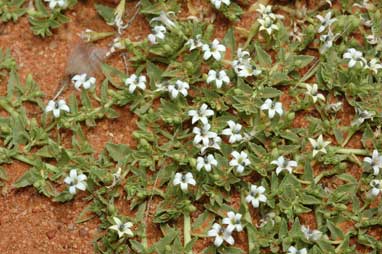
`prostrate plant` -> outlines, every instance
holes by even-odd
[[[7,96],[0,97],[0,106],[8,114],[1,118],[0,132],[2,141],[0,164],[18,160],[31,165],[31,169],[15,183],[16,187],[34,186],[41,192],[59,202],[71,200],[78,189],[88,192],[92,203],[84,210],[98,216],[103,234],[96,240],[95,247],[98,253],[192,253],[200,237],[210,239],[210,244],[197,253],[298,253],[302,254],[353,253],[360,247],[374,254],[382,250],[380,242],[371,232],[381,225],[380,212],[377,207],[382,184],[380,179],[382,139],[380,133],[381,118],[380,65],[381,50],[378,44],[362,43],[355,34],[365,38],[372,33],[377,41],[382,21],[379,8],[370,8],[362,14],[347,1],[340,1],[342,10],[331,8],[332,1],[324,1],[314,10],[255,4],[245,10],[259,17],[248,27],[231,23],[223,35],[208,18],[182,18],[178,13],[182,9],[179,1],[139,1],[139,11],[152,27],[151,34],[140,41],[132,41],[122,33],[130,23],[125,15],[125,1],[121,1],[115,9],[102,5],[96,5],[97,12],[116,29],[117,35],[108,51],[108,55],[129,52],[124,71],[103,63],[102,68],[105,79],[97,81],[79,74],[73,81],[75,87],[92,88],[73,91],[66,103],[53,100],[47,111],[53,114],[30,115],[23,102],[35,102],[42,114],[46,107],[41,99],[42,94],[31,78],[27,78],[25,86],[19,82],[14,62],[9,55],[0,54],[2,74],[9,76]],[[96,126],[99,119],[120,117],[113,108],[127,106],[136,117],[136,130],[131,133],[137,145],[107,143],[101,153],[95,154],[85,137],[83,129]],[[231,1],[211,1],[216,11],[233,20],[240,16],[229,14],[237,4]],[[156,223],[164,236],[154,244],[148,245],[148,223]],[[133,215],[127,216],[117,204],[116,200],[128,203]],[[63,142],[61,131],[72,131],[71,141]],[[70,187],[60,192],[52,183],[60,184],[67,183]],[[279,9],[292,22],[287,22],[277,13]],[[298,40],[295,29],[285,24],[298,24]],[[247,247],[242,246],[243,234],[247,237]],[[82,213],[79,222],[91,219]]]

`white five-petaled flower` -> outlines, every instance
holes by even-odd
[[[234,239],[231,234],[227,229],[223,229],[221,225],[216,223],[214,223],[211,230],[208,231],[208,236],[211,237],[215,237],[214,244],[217,247],[221,246],[225,240],[228,244],[232,245],[235,243]]]
[[[218,150],[220,150],[221,137],[220,139],[220,137],[216,135],[215,137],[209,139],[208,141],[208,145],[206,145],[202,144],[201,147],[201,153],[204,153],[206,149],[211,148]]]
[[[49,8],[53,10],[56,7],[65,7],[67,3],[67,1],[65,0],[45,0],[45,2],[49,2]]]
[[[324,141],[322,135],[320,135],[316,140],[312,138],[309,138],[309,140],[313,148],[313,157],[314,157],[320,152],[324,153],[325,154],[327,153],[326,148],[331,142],[329,141]]]
[[[70,109],[66,103],[65,100],[61,99],[57,101],[50,100],[47,105],[45,109],[45,113],[46,111],[47,113],[52,111],[55,118],[58,118],[60,115],[61,111],[70,112]]]
[[[78,189],[84,191],[85,191],[87,186],[86,181],[87,178],[86,175],[82,174],[78,175],[77,170],[78,169],[71,169],[69,175],[64,180],[65,183],[69,185],[69,192],[72,194],[76,194],[76,189]]]
[[[231,152],[231,154],[233,158],[230,160],[229,165],[236,168],[236,172],[239,173],[243,173],[244,170],[246,166],[250,165],[251,162],[250,161],[246,152],[242,151],[240,153],[236,151]]]
[[[320,41],[323,43],[320,49],[321,54],[322,53],[325,53],[327,50],[333,46],[333,43],[336,38],[339,34],[338,33],[334,35],[330,29],[329,30],[328,32],[329,33],[320,35]]]
[[[296,247],[292,246],[291,245],[288,249],[288,254],[306,254],[308,253],[306,248],[298,249]]]
[[[279,156],[277,160],[274,160],[270,163],[276,165],[277,165],[276,171],[276,175],[279,175],[281,172],[285,170],[289,172],[290,173],[292,173],[293,169],[293,168],[297,167],[297,162],[293,160],[289,160],[284,158],[283,156]]]
[[[134,236],[133,231],[132,233],[131,227],[134,225],[130,222],[121,223],[123,222],[117,217],[113,217],[115,224],[109,227],[109,229],[111,229],[117,231],[118,235],[119,238],[124,237],[122,236],[126,235],[130,237]]]
[[[348,59],[349,61],[348,65],[350,69],[351,68],[354,67],[358,62],[361,66],[362,67],[364,66],[366,61],[363,57],[363,53],[353,48],[349,48],[343,55],[344,60],[345,59]]]
[[[142,75],[138,77],[136,74],[132,74],[130,77],[125,80],[125,85],[128,86],[128,89],[130,93],[133,93],[136,89],[137,87],[141,89],[141,90],[145,90],[146,88],[146,77]]]
[[[241,49],[240,47],[237,51],[237,59],[236,59],[232,62],[232,66],[236,73],[239,77],[243,77],[245,78],[251,76],[255,76],[260,75],[262,71],[261,70],[257,70],[255,66],[251,63],[251,60],[249,52]]]
[[[305,84],[306,86],[307,91],[306,94],[312,97],[314,103],[316,103],[318,99],[319,100],[325,101],[325,98],[322,93],[318,93],[318,88],[317,84],[309,85],[311,84]]]
[[[193,141],[195,145],[202,143],[204,147],[205,146],[209,146],[210,140],[218,136],[217,135],[215,132],[210,131],[211,126],[207,123],[208,124],[203,125],[202,128],[194,127],[193,130],[194,135],[195,133],[194,141]]]
[[[260,4],[258,9],[255,10],[260,13],[262,16],[263,17],[269,17],[274,20],[277,19],[282,19],[284,18],[283,15],[275,14],[272,11],[272,6],[270,5],[265,6],[262,4]]]
[[[148,35],[148,40],[153,44],[157,44],[158,40],[158,39],[163,40],[165,38],[166,28],[162,25],[158,25],[160,26],[154,26],[154,28],[152,30],[153,33]]]
[[[86,73],[82,73],[84,74],[78,74],[72,77],[72,82],[78,91],[81,86],[85,89],[88,89],[95,85],[96,81],[96,78],[92,77],[88,77]]]
[[[274,30],[279,30],[278,26],[274,23],[275,20],[268,16],[263,16],[263,17],[258,19],[258,21],[260,24],[260,31],[265,30],[270,36]]]
[[[351,125],[353,126],[357,125],[361,125],[364,121],[369,119],[372,120],[375,114],[374,112],[370,112],[366,110],[362,110],[361,108],[356,107],[355,109],[356,113],[356,117],[355,120],[352,121]]]
[[[222,3],[223,3],[228,6],[229,6],[231,2],[229,1],[231,0],[211,0],[211,3],[214,5],[216,9],[220,9]]]
[[[219,61],[222,59],[224,52],[225,54],[226,49],[224,45],[220,43],[217,39],[214,39],[211,45],[207,44],[205,44],[202,46],[203,54],[203,59],[206,60],[207,60],[212,56],[215,60]]]
[[[201,38],[201,34],[197,34],[199,35],[196,35],[194,39],[192,38],[188,40],[185,44],[187,46],[188,46],[190,51],[194,50],[194,49],[202,47],[203,45]]]
[[[279,114],[280,117],[283,113],[282,104],[281,102],[273,102],[272,99],[267,99],[262,105],[260,109],[263,111],[266,110],[268,110],[268,116],[271,120],[275,115],[275,113]]]
[[[241,134],[240,133],[242,126],[242,125],[231,120],[230,119],[227,123],[229,127],[229,128],[224,129],[222,132],[223,135],[229,136],[229,143],[234,143],[242,140],[243,138]]]
[[[223,84],[229,84],[230,80],[228,76],[224,70],[221,70],[218,72],[214,70],[209,70],[208,75],[206,82],[209,84],[209,83],[214,82],[217,88],[221,88]]]
[[[374,72],[376,74],[377,74],[379,69],[382,69],[382,65],[378,59],[374,58],[372,59],[371,59],[369,63],[365,66],[365,68],[370,70]]]
[[[184,174],[177,172],[179,173],[176,173],[174,178],[173,183],[174,186],[179,185],[182,191],[187,191],[188,189],[188,185],[192,185],[195,186],[196,184],[196,182],[193,177],[192,173],[188,172],[189,173]]]
[[[372,181],[371,179],[370,186],[372,187],[371,191],[371,195],[376,196],[378,196],[382,191],[382,180],[373,179]]]
[[[151,19],[150,23],[155,22],[153,21],[158,21],[164,25],[168,28],[170,29],[176,26],[174,22],[169,18],[169,14],[170,15],[174,14],[174,12],[167,12],[161,11],[159,16]]]
[[[266,196],[264,195],[265,191],[265,188],[262,186],[257,187],[257,185],[251,185],[250,189],[250,193],[247,195],[245,199],[247,203],[251,203],[254,208],[258,208],[260,206],[260,202],[264,202],[264,204],[267,200]]]
[[[190,110],[188,111],[188,115],[192,117],[192,124],[197,123],[195,122],[200,121],[205,125],[208,123],[208,117],[209,117],[214,115],[214,111],[210,109],[208,109],[208,105],[204,103],[203,103],[199,109],[200,110]]]
[[[302,225],[301,228],[301,230],[305,237],[308,241],[318,241],[322,236],[322,232],[318,230],[312,230],[304,225]]]
[[[208,156],[202,157],[199,156],[197,159],[196,169],[199,171],[203,168],[208,172],[210,172],[212,168],[212,166],[217,166],[218,164],[217,160],[215,159],[213,154],[209,154]]]
[[[186,82],[179,80],[177,80],[174,84],[170,84],[168,87],[168,90],[170,94],[173,99],[177,97],[179,94],[179,93],[183,95],[185,98],[188,94],[189,84]]]
[[[320,15],[316,15],[317,19],[319,19],[321,23],[319,28],[318,29],[318,33],[319,33],[323,32],[326,28],[333,24],[336,20],[336,18],[332,18],[332,13],[329,11],[324,17]]]
[[[252,76],[257,76],[261,74],[262,72],[263,71],[259,70],[253,65],[249,62],[240,64],[234,66],[234,69],[238,76],[246,78]]]
[[[368,163],[372,167],[374,176],[375,175],[378,175],[382,166],[382,156],[380,156],[378,151],[377,150],[373,150],[372,157],[366,157],[364,158],[364,162]]]
[[[241,232],[243,229],[243,227],[241,223],[242,214],[233,212],[234,211],[231,211],[227,212],[227,217],[223,218],[222,223],[223,224],[227,225],[226,228],[227,231],[232,233],[234,231]]]

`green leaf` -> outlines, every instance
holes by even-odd
[[[114,21],[114,9],[105,5],[99,4],[95,4],[95,6],[97,13],[107,22],[105,23],[112,24]]]
[[[272,59],[270,55],[265,51],[263,49],[260,45],[259,43],[255,43],[255,48],[256,56],[255,56],[256,58],[259,62],[261,66],[270,66],[272,63]]]
[[[112,159],[117,162],[121,162],[125,161],[130,154],[131,152],[131,150],[127,145],[123,144],[117,144],[107,143],[105,148]]]

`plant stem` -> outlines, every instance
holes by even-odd
[[[184,240],[184,246],[185,248],[190,241],[191,243],[191,220],[189,212],[185,212],[184,215],[184,234],[183,232]],[[192,254],[192,250],[185,252],[187,254]]]

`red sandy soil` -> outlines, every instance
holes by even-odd
[[[41,253],[53,254],[68,253],[94,253],[92,241],[97,233],[97,220],[93,220],[80,224],[74,222],[87,203],[83,199],[84,193],[77,196],[75,201],[64,204],[57,204],[39,194],[32,188],[17,190],[12,187],[12,183],[24,174],[29,167],[20,163],[13,163],[5,166],[9,179],[0,196],[0,253],[8,254]],[[46,95],[45,99],[46,103],[54,94],[60,81],[63,77],[69,51],[80,41],[79,34],[87,28],[97,31],[114,31],[97,14],[94,7],[95,1],[79,2],[74,9],[66,12],[72,20],[55,31],[53,36],[44,39],[34,36],[30,30],[27,18],[23,17],[16,23],[6,23],[0,31],[0,48],[9,48],[19,67],[19,74],[22,81],[31,73],[34,79]],[[85,134],[96,152],[101,152],[106,142],[122,143],[135,146],[130,133],[135,129],[135,117],[126,107],[117,109],[121,116],[115,120],[102,120],[97,123],[97,127],[86,130]],[[149,26],[143,17],[139,16],[124,33],[123,37],[127,36],[133,41],[143,39],[149,32]],[[161,238],[159,227],[149,220],[147,222],[149,245]],[[228,23],[218,15],[215,36],[221,39],[224,35]],[[310,113],[304,112],[299,112],[296,117],[293,128],[305,127],[309,124],[304,118]],[[249,27],[256,17],[254,13],[247,13],[243,15],[242,21],[234,25],[245,27]],[[303,223],[315,228],[315,220],[313,214],[307,214],[300,217]],[[107,62],[121,69],[125,68],[120,56],[114,56]],[[237,241],[237,247],[247,248],[247,242],[244,232],[235,237]],[[199,239],[196,244],[194,251],[198,252],[209,244],[211,239]],[[148,218],[152,218],[159,200],[153,200],[150,205]],[[127,12],[130,17],[134,11],[135,2],[128,2]],[[291,97],[285,93],[282,97],[283,103],[288,106],[291,102]],[[354,112],[348,112],[342,116],[349,119],[342,119],[344,123],[348,124]],[[350,146],[359,147],[359,136],[349,142]],[[239,202],[239,196],[233,194],[232,206],[236,206]],[[5,95],[6,86],[0,83],[0,95]],[[255,210],[250,212],[255,222],[259,217]],[[186,6],[179,17],[188,17]],[[195,6],[201,6],[206,2],[194,0]],[[109,39],[96,44],[103,46],[107,46]],[[128,210],[128,204],[118,205],[119,208]],[[359,168],[354,168],[356,177],[359,178]],[[341,227],[345,229],[352,226],[345,223]],[[204,14],[210,15],[211,11],[203,9]],[[72,91],[65,91],[64,97],[68,96]],[[197,211],[192,217],[198,216]],[[178,221],[180,227],[182,221]]]

